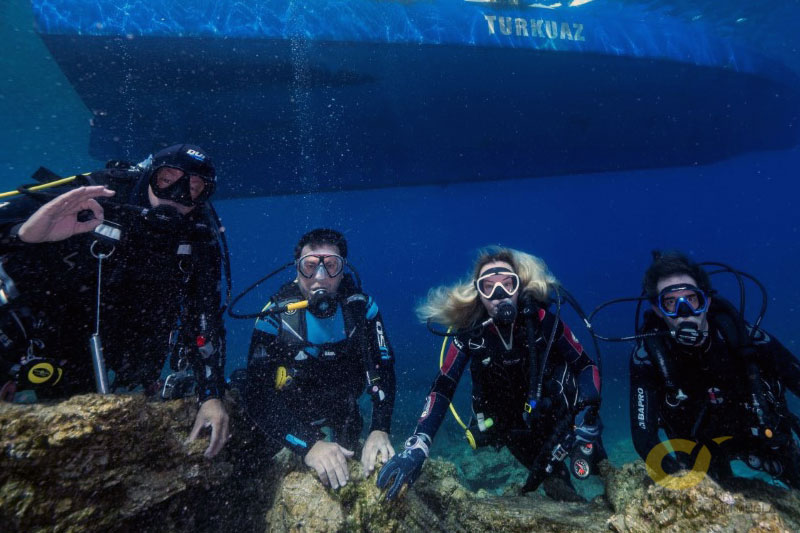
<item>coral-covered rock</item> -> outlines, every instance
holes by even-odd
[[[203,455],[207,438],[187,446],[184,442],[192,426],[197,409],[195,402],[188,400],[154,404],[137,395],[79,396],[56,404],[16,405],[0,403],[0,528],[4,531],[59,531],[190,530],[201,527],[203,522],[216,523],[224,521],[229,511],[238,506],[243,517],[255,516],[249,508],[236,502],[231,489],[241,489],[230,458],[248,439],[232,441],[219,460],[208,461]],[[246,433],[247,421],[235,415],[233,429]],[[265,461],[260,470],[267,473],[269,461]]]
[[[730,487],[723,488],[709,477],[703,478],[697,485],[680,490],[674,490],[660,486],[649,478],[643,462],[630,463],[618,470],[605,466],[607,485],[607,497],[615,512],[608,522],[612,530],[619,532],[641,532],[660,531],[671,533],[690,531],[711,531],[718,533],[746,531],[750,533],[797,531],[800,517],[800,507],[797,493],[771,487],[758,480],[738,480]],[[775,506],[770,501],[781,502]]]
[[[415,485],[396,501],[384,502],[374,483],[375,474],[364,481],[359,463],[350,462],[351,482],[336,492],[327,488],[293,455],[285,450],[273,458],[263,456],[264,441],[232,401],[228,401],[234,437],[214,461],[202,457],[207,441],[184,445],[196,412],[196,404],[189,400],[154,404],[138,396],[110,396],[84,395],[56,404],[27,406],[0,404],[0,525],[1,531],[162,532],[182,531],[295,532],[456,532],[460,531],[635,532],[655,531],[776,532],[800,530],[800,499],[797,494],[753,480],[739,480],[736,485],[722,488],[708,478],[690,489],[675,491],[652,483],[640,461],[617,469],[603,462],[607,495],[590,503],[561,503],[539,494],[521,496],[509,491],[504,495],[470,491],[460,483],[455,465],[442,460],[429,460]]]

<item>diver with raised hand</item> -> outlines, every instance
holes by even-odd
[[[435,435],[445,416],[463,372],[469,366],[472,378],[472,420],[465,426],[467,439],[473,448],[484,446],[506,447],[530,472],[523,492],[535,490],[544,482],[545,492],[555,499],[581,501],[571,482],[565,459],[571,457],[570,469],[577,478],[584,478],[597,471],[597,462],[605,456],[600,437],[601,424],[598,413],[600,401],[600,378],[598,368],[566,324],[548,310],[550,294],[557,291],[557,282],[541,259],[506,247],[483,251],[475,263],[472,276],[465,282],[432,290],[417,312],[420,319],[444,325],[456,331],[427,399],[413,435],[406,441],[404,450],[382,467],[377,482],[389,499],[396,497],[404,485],[411,485],[419,475]]]
[[[361,451],[361,462],[365,476],[373,470],[378,456],[385,462],[395,454],[389,435],[395,396],[394,358],[377,304],[371,297],[363,293],[357,278],[345,273],[348,250],[344,236],[336,230],[316,229],[302,236],[295,248],[294,261],[285,267],[295,269],[295,279],[283,285],[266,306],[256,322],[250,346],[245,389],[246,411],[273,446],[257,453],[271,455],[285,446],[304,459],[305,464],[315,470],[323,483],[333,488],[344,486],[349,480],[347,461],[358,451],[362,422],[357,400],[365,390],[371,395],[373,405],[370,431]],[[250,316],[231,313],[234,317],[243,318]],[[260,281],[283,270],[279,269]]]
[[[654,252],[652,262],[645,274],[643,282],[644,296],[651,304],[637,333],[639,341],[630,359],[630,425],[634,447],[644,461],[660,443],[659,430],[663,429],[669,439],[683,439],[695,444],[677,454],[657,454],[649,467],[661,478],[682,469],[692,469],[703,445],[710,453],[709,475],[722,482],[734,477],[730,462],[737,459],[782,481],[793,488],[800,488],[800,450],[791,432],[800,430],[797,417],[789,411],[785,396],[787,388],[796,395],[800,394],[800,362],[776,339],[758,326],[765,310],[766,293],[761,315],[754,326],[744,320],[742,312],[713,291],[709,275],[703,267],[679,252]],[[731,272],[742,282],[743,276],[757,281],[749,275],[725,267],[721,272]]]
[[[228,416],[221,400],[224,390],[224,334],[220,288],[222,261],[218,224],[208,201],[216,186],[216,172],[209,156],[198,146],[184,144],[167,147],[137,165],[111,161],[104,170],[62,179],[41,168],[34,178],[53,182],[19,188],[20,196],[0,206],[0,251],[4,253],[0,270],[0,371],[3,375],[2,399],[13,400],[16,390],[35,390],[37,398],[60,398],[78,393],[127,391],[142,388],[150,394],[160,387],[159,378],[170,348],[179,342],[187,364],[194,369],[200,406],[189,440],[196,439],[203,427],[211,427],[212,436],[205,455],[214,456],[221,450],[228,436]],[[78,186],[59,195],[48,194],[48,190],[58,190]]]

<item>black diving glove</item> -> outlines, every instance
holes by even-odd
[[[392,458],[382,467],[375,483],[380,490],[388,487],[385,496],[386,500],[391,500],[397,496],[405,483],[410,487],[419,476],[424,462],[428,456],[430,439],[425,435],[414,435],[405,442],[405,450]]]
[[[16,377],[17,387],[22,390],[27,389],[32,389],[49,387],[57,385],[61,380],[63,373],[63,369],[60,363],[54,359],[38,357],[33,357],[27,359],[24,363],[20,364]]]

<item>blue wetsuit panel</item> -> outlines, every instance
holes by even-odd
[[[336,314],[329,318],[321,319],[308,312],[306,314],[306,323],[307,329],[306,333],[308,342],[314,345],[320,345],[326,343],[334,343],[346,339],[343,314],[341,308],[337,308]]]

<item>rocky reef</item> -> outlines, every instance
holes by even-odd
[[[364,531],[377,532],[582,531],[647,532],[651,531],[776,532],[800,531],[800,498],[798,494],[754,480],[742,480],[734,487],[723,488],[707,478],[690,489],[674,491],[651,482],[641,461],[618,468],[604,462],[605,494],[585,503],[558,503],[539,493],[524,496],[513,494],[517,479],[510,479],[504,495],[472,491],[460,483],[456,466],[443,460],[429,460],[415,486],[396,502],[384,503],[372,479],[364,480],[357,462],[351,462],[351,483],[336,492],[325,488],[301,462],[285,451],[272,458],[260,456],[260,437],[230,401],[233,420],[233,438],[219,457],[209,461],[202,456],[206,443],[183,444],[197,409],[193,401],[149,402],[139,396],[107,396],[87,395],[50,405],[0,405],[0,531],[92,532],[127,531],[347,532]],[[494,476],[505,476],[496,462],[486,461]],[[475,475],[479,475],[480,462],[469,466]]]

